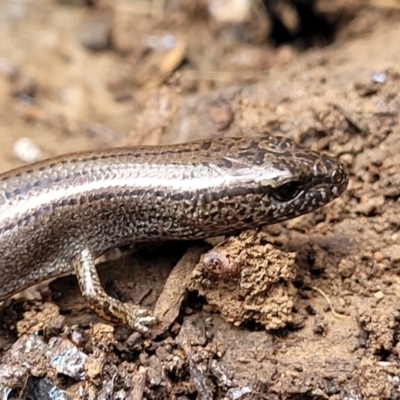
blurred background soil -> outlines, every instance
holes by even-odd
[[[400,276],[400,0],[49,0],[0,0],[0,172],[37,160],[72,151],[126,145],[175,143],[210,137],[284,135],[310,148],[337,156],[348,166],[352,177],[344,196],[317,212],[254,232],[248,232],[224,244],[227,254],[252,254],[282,269],[265,278],[274,280],[269,290],[257,288],[265,297],[247,313],[233,286],[202,279],[200,258],[212,245],[183,243],[157,244],[110,253],[100,261],[99,270],[107,290],[125,301],[139,302],[165,315],[164,328],[157,337],[146,338],[125,328],[108,326],[85,307],[73,276],[58,279],[12,301],[3,308],[0,329],[0,393],[4,399],[350,399],[400,399]],[[175,293],[178,281],[190,290]]]

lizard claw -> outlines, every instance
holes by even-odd
[[[134,329],[142,333],[147,333],[150,331],[150,327],[157,322],[157,318],[153,315],[151,311],[141,308],[137,308],[130,316],[128,323]]]

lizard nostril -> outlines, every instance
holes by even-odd
[[[343,174],[338,170],[334,170],[331,176],[332,180],[332,183],[340,183],[342,180]]]

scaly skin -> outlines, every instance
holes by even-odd
[[[34,284],[59,275],[75,271],[83,294],[91,307],[104,317],[112,321],[128,325],[145,332],[154,319],[146,311],[135,306],[124,304],[106,295],[100,285],[93,260],[108,249],[129,243],[150,240],[196,239],[217,236],[286,220],[319,208],[340,195],[347,186],[348,175],[343,165],[336,159],[303,149],[286,138],[266,137],[262,138],[222,138],[168,146],[121,148],[69,154],[16,169],[0,175],[0,300]]]

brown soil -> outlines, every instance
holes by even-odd
[[[12,148],[19,138],[28,137],[41,149],[41,158],[76,150],[108,146],[181,142],[206,137],[274,134],[287,136],[308,147],[340,157],[352,171],[349,187],[340,199],[314,213],[255,232],[245,232],[213,248],[210,243],[153,244],[111,253],[103,257],[99,270],[106,289],[116,297],[153,308],[162,323],[150,338],[121,327],[111,327],[88,310],[81,298],[73,275],[61,278],[14,299],[3,307],[0,331],[0,392],[3,398],[62,399],[400,399],[400,277],[400,5],[394,0],[355,0],[275,1],[253,2],[247,18],[227,21],[216,14],[212,18],[206,5],[219,3],[211,0],[61,1],[0,1],[0,172],[24,164]],[[211,255],[227,259],[232,271],[218,280],[204,266]],[[234,16],[233,5],[221,14]]]

